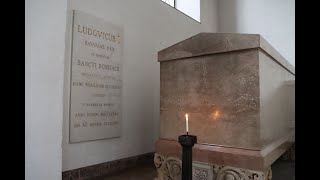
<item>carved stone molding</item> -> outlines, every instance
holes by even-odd
[[[266,172],[265,175],[266,173],[265,180],[271,180],[272,178],[272,172],[271,167],[269,167]]]
[[[209,164],[206,163],[196,162],[194,160],[193,165],[193,180],[212,180],[214,179],[213,170],[213,166]]]
[[[232,167],[213,164],[209,164],[193,161],[193,180],[272,180],[272,172],[270,167],[264,172],[255,171],[246,169]],[[154,163],[157,169],[158,177],[154,180],[181,180],[182,171],[181,160],[171,157],[166,157],[162,155],[155,153],[154,159]]]
[[[261,172],[245,169],[238,168],[227,166],[212,165],[214,166],[214,172],[216,175],[216,179],[214,180],[265,180],[266,174],[265,172]]]
[[[181,180],[182,171],[181,164],[181,160],[171,157],[165,157],[156,153],[155,154],[154,159],[154,163],[157,169],[158,178],[157,176],[156,180]]]
[[[209,173],[208,170],[200,168],[195,168],[194,175],[195,178],[193,179],[202,180],[208,180]]]
[[[249,178],[245,172],[241,169],[229,167],[220,166],[219,168],[218,166],[218,171],[215,167],[217,176],[216,180],[249,180]]]

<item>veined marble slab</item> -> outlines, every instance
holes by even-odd
[[[166,156],[180,158],[182,152],[178,142],[178,136],[186,133],[185,113],[189,114],[189,134],[196,135],[199,143],[194,146],[194,157],[196,161],[261,171],[265,172],[273,162],[283,154],[292,144],[294,140],[294,90],[295,68],[279,54],[265,39],[258,34],[205,33],[201,33],[158,52],[158,60],[160,64],[160,138],[156,144],[156,153]]]

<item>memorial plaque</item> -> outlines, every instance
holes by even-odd
[[[121,107],[122,85],[122,69],[123,29],[116,25],[106,22],[101,19],[95,17],[78,11],[73,11],[72,49],[70,83],[70,112],[69,116],[70,122],[70,143],[120,137],[121,133]]]

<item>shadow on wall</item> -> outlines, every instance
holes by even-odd
[[[218,11],[219,19],[218,32],[229,33],[237,33],[239,29],[237,28],[238,22],[238,16],[239,0],[224,0],[224,2],[222,4],[219,0],[218,3]],[[228,9],[228,11],[224,11],[227,9]]]

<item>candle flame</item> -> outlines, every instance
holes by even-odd
[[[188,119],[188,114],[185,115],[186,119]]]

